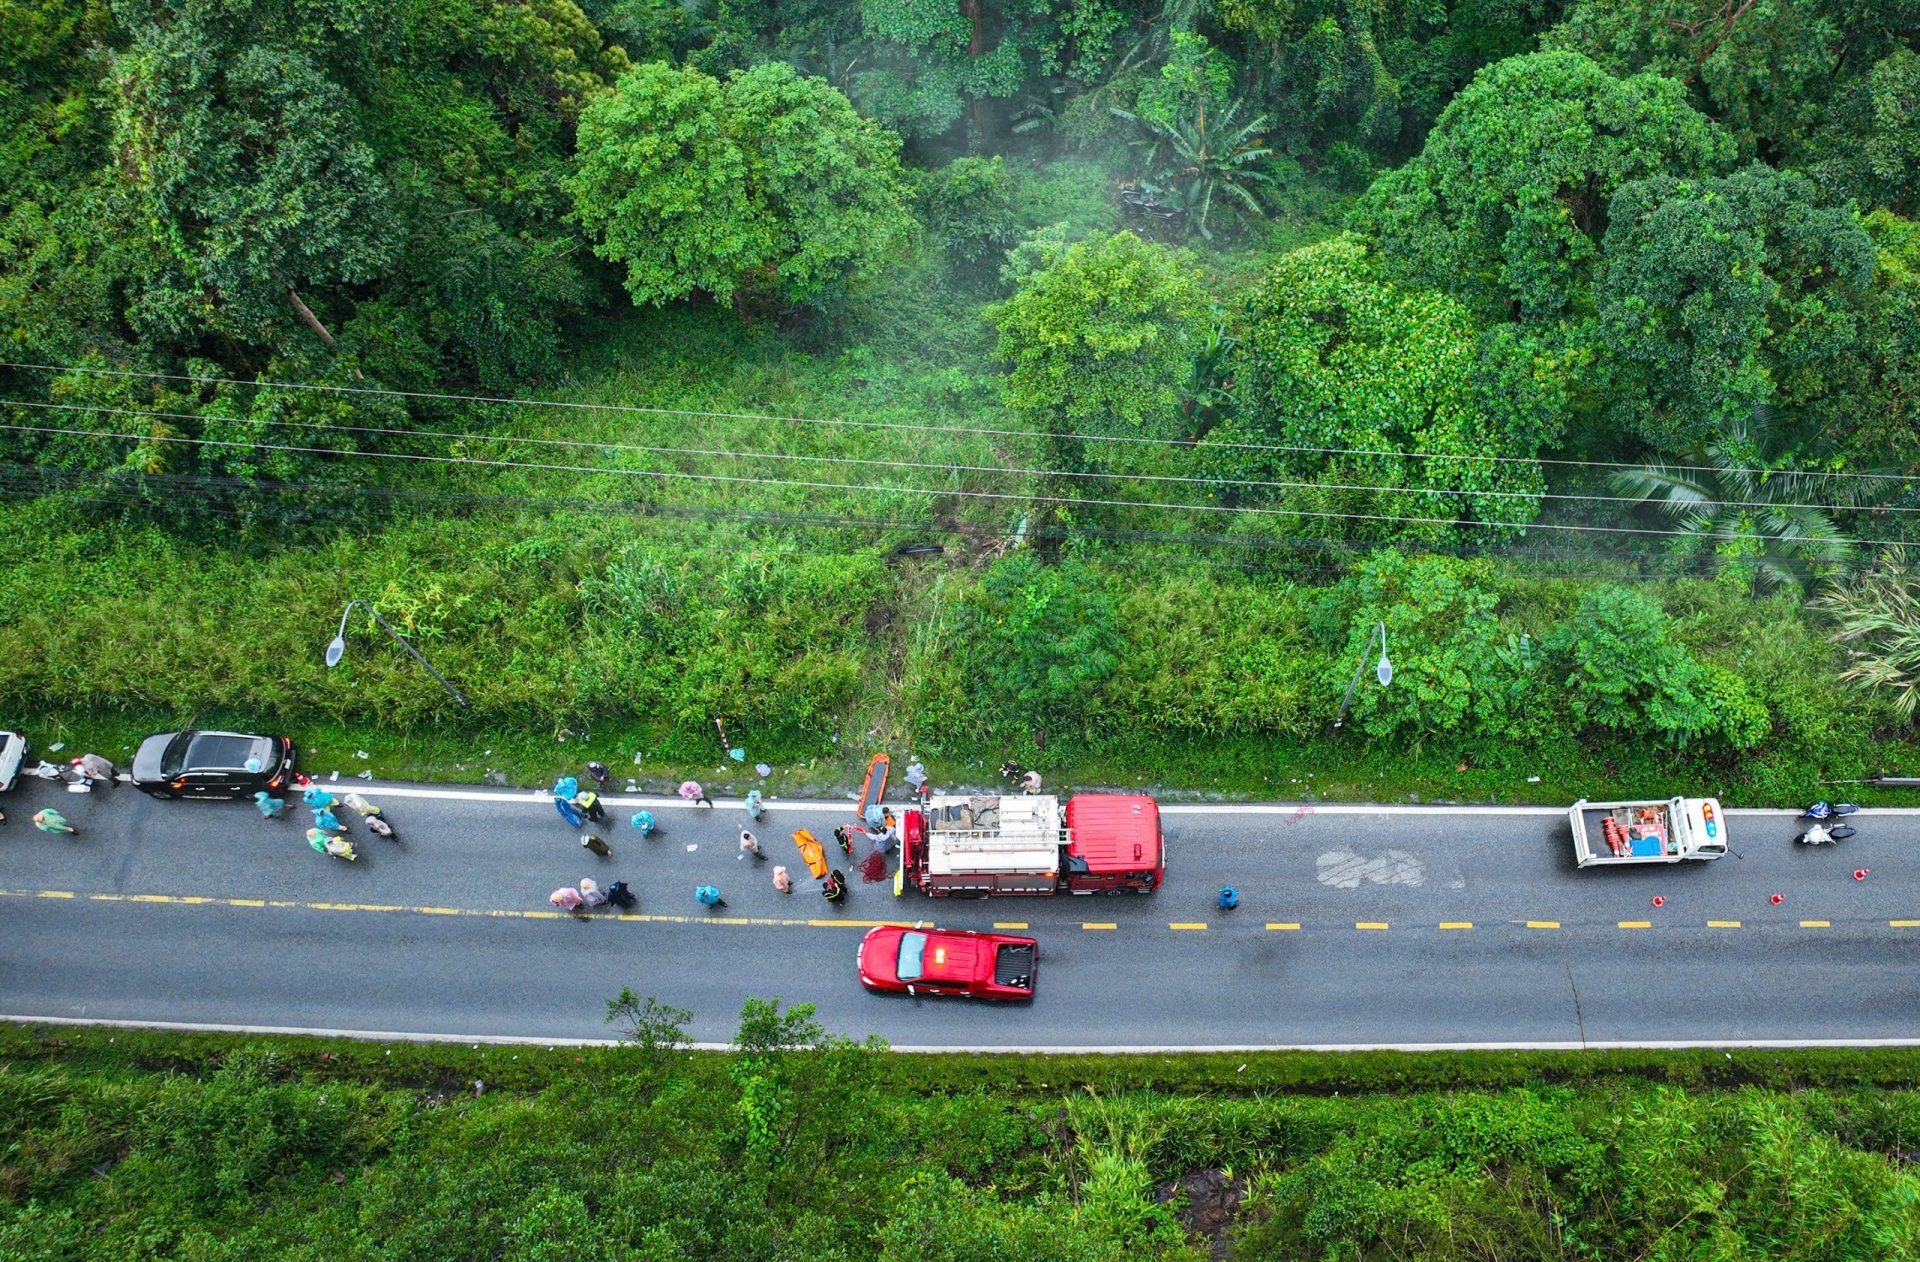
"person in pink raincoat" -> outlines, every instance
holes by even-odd
[[[684,782],[679,786],[678,795],[691,803],[703,803],[712,809],[713,803],[700,784],[696,781],[689,780]]]
[[[778,892],[785,893],[790,893],[792,889],[792,881],[787,867],[776,865],[772,873],[772,882]]]
[[[572,886],[567,886],[554,890],[549,899],[551,904],[565,911],[572,912],[577,910],[581,906],[582,898],[580,891]]]

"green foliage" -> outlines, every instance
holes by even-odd
[[[1796,411],[1841,393],[1853,371],[1861,301],[1874,269],[1874,247],[1851,207],[1823,205],[1812,181],[1757,164],[1723,179],[1687,180],[1663,177],[1625,184],[1613,198],[1596,301],[1615,370],[1610,392],[1612,418],[1662,450],[1681,450],[1723,432],[1760,405]]]
[[[962,622],[967,658],[963,669],[982,718],[1005,716],[1041,729],[1083,719],[1097,710],[1101,684],[1115,671],[1124,642],[1116,626],[1114,601],[1098,574],[1071,560],[1057,566],[1046,566],[1025,551],[996,563],[987,573]]]
[[[10,1030],[9,1073],[0,1076],[0,1128],[9,1211],[0,1222],[0,1256],[85,1262],[155,1257],[365,1259],[792,1259],[796,1262],[1097,1262],[1205,1257],[1216,1240],[1185,1235],[1191,1209],[1155,1197],[1189,1172],[1217,1171],[1248,1193],[1220,1238],[1238,1259],[1397,1256],[1421,1259],[1727,1257],[1906,1258],[1916,1236],[1916,1177],[1900,1155],[1920,1118],[1906,1049],[1341,1055],[1295,1053],[1176,1057],[855,1057],[864,1080],[790,1151],[791,1178],[769,1171],[732,1125],[742,1054],[676,1056],[663,1073],[626,1049],[456,1048],[303,1040],[251,1046],[242,1039],[80,1031]],[[834,1052],[785,1050],[793,1088],[804,1092]],[[450,1097],[441,1084],[487,1080],[484,1097]],[[1082,1092],[1089,1077],[1131,1084]]]
[[[606,1023],[620,1027],[621,1037],[632,1041],[656,1061],[674,1051],[687,1041],[684,1029],[694,1015],[689,1011],[658,1003],[652,996],[637,996],[627,987],[622,987],[620,995],[607,1001]]]
[[[1443,111],[1419,156],[1377,180],[1355,211],[1354,224],[1377,242],[1382,258],[1394,272],[1456,296],[1479,316],[1549,322],[1591,310],[1591,277],[1609,221],[1609,202],[1622,184],[1662,175],[1710,175],[1732,158],[1732,143],[1715,125],[1688,105],[1680,83],[1648,73],[1620,80],[1579,54],[1559,52],[1510,58],[1482,71]]]
[[[1920,575],[1906,549],[1894,548],[1866,573],[1830,583],[1813,604],[1837,624],[1830,638],[1849,647],[1849,664],[1840,677],[1865,690],[1886,690],[1900,718],[1911,721],[1920,703]]]
[[[1840,89],[1829,109],[1829,122],[1809,145],[1809,167],[1814,178],[1838,197],[1851,196],[1864,203],[1910,213],[1920,204],[1920,53],[1903,47],[1875,63],[1869,73]]]
[[[918,191],[921,217],[953,266],[970,271],[999,264],[1020,238],[1012,197],[1012,179],[1000,158],[963,157],[920,177]]]
[[[1485,690],[1497,664],[1491,647],[1498,593],[1486,586],[1492,575],[1484,565],[1443,556],[1408,557],[1400,552],[1382,550],[1355,566],[1352,574],[1326,592],[1314,617],[1322,639],[1339,650],[1328,660],[1320,683],[1324,693],[1340,697],[1382,623],[1386,625],[1388,653],[1394,665],[1393,684],[1381,689],[1365,679],[1349,714],[1358,727],[1373,735],[1422,735],[1465,728],[1488,704],[1477,695]]]
[[[1759,408],[1685,454],[1677,464],[1657,464],[1619,470],[1610,478],[1615,490],[1653,504],[1679,529],[1669,547],[1679,555],[1705,554],[1712,572],[1743,586],[1777,585],[1798,588],[1812,575],[1830,573],[1853,558],[1856,548],[1834,522],[1826,505],[1859,503],[1873,484],[1797,471],[1800,455],[1786,448],[1770,410]]]
[[[1297,493],[1280,498],[1307,511],[1347,511],[1390,520],[1307,519],[1302,528],[1311,533],[1433,539],[1532,520],[1545,480],[1529,460],[1556,437],[1557,407],[1531,405],[1526,392],[1496,380],[1479,381],[1475,327],[1463,306],[1440,293],[1401,287],[1383,279],[1365,244],[1345,236],[1288,254],[1271,268],[1247,301],[1244,338],[1234,373],[1239,421],[1216,434],[1223,445],[1204,449],[1210,467],[1226,477],[1294,484]],[[1333,502],[1300,489],[1300,478],[1351,488],[1358,493]],[[1222,485],[1223,496],[1257,502],[1275,497],[1280,489]],[[1554,363],[1532,356],[1528,370],[1556,375]],[[1235,443],[1276,443],[1293,451],[1250,450]]]
[[[1913,16],[1909,6],[1859,3],[1855,0],[1772,0],[1727,8],[1712,0],[1582,0],[1570,8],[1565,22],[1542,38],[1544,46],[1582,51],[1617,75],[1649,71],[1685,85],[1696,108],[1720,121],[1739,142],[1743,155],[1796,166],[1814,152],[1829,152],[1845,135],[1865,142],[1883,126],[1896,132],[1906,120],[1870,121],[1880,107],[1874,98],[1891,86],[1877,68],[1905,53],[1912,40]],[[1867,167],[1850,163],[1841,195],[1873,196],[1875,185]]]
[[[1644,733],[1677,745],[1716,731],[1737,747],[1752,746],[1771,729],[1764,706],[1755,703],[1739,679],[1700,665],[1686,647],[1674,639],[1672,621],[1656,602],[1628,588],[1607,586],[1584,596],[1573,618],[1547,638],[1544,647],[1555,674],[1564,669],[1573,715],[1580,721],[1622,731]]]
[[[1201,321],[1208,306],[1199,275],[1180,254],[1125,233],[1093,235],[1070,246],[1025,279],[1010,299],[988,310],[1000,334],[998,354],[1012,366],[1005,388],[1008,405],[1041,428],[1057,432],[1083,427],[1168,429],[1176,411],[1173,376],[1203,333]]]
[[[724,83],[697,70],[652,62],[623,77],[614,93],[597,98],[581,117],[579,167],[569,182],[580,221],[600,239],[595,252],[626,267],[626,285],[635,302],[659,305],[699,290],[738,305],[762,294],[786,303],[816,300],[836,294],[848,279],[869,273],[910,231],[894,137],[856,115],[846,98],[823,80],[801,77],[785,64],[771,63],[735,74]]]

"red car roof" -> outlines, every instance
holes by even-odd
[[[1067,801],[1066,822],[1072,837],[1067,853],[1084,860],[1090,873],[1140,871],[1159,867],[1159,811],[1155,800],[1148,795],[1080,794]]]

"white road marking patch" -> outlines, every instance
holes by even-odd
[[[1377,858],[1366,858],[1349,851],[1341,850],[1324,853],[1316,860],[1318,880],[1323,884],[1340,889],[1356,889],[1364,881],[1379,884],[1423,885],[1426,876],[1424,863],[1407,852],[1389,849]]]

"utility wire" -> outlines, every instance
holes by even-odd
[[[675,505],[653,500],[570,499],[343,483],[296,483],[205,474],[162,474],[128,471],[69,470],[47,465],[0,465],[0,477],[15,476],[46,481],[104,476],[134,478],[135,485],[200,490],[207,488],[323,497],[353,495],[548,512],[621,512],[672,518],[738,520],[751,523],[940,531],[963,536],[1006,534],[1001,527],[945,525],[933,518],[881,518],[859,515],[798,514],[773,510],[731,510],[702,505]],[[1070,527],[1037,527],[1033,533],[1042,537],[1080,537],[1161,545],[1245,547],[1270,550],[1367,552],[1385,546],[1468,556],[1485,554],[1484,548],[1467,548],[1430,541],[1333,539],[1109,528],[1077,524]],[[1649,555],[1642,550],[1500,545],[1497,554],[1503,558],[1570,557],[1585,559],[1613,556],[1642,560]]]
[[[467,502],[481,508],[526,508],[547,513],[572,511],[597,515],[611,511],[626,516],[669,519],[730,520],[750,524],[794,526],[882,533],[890,529],[912,529],[977,541],[983,536],[1005,537],[1000,529],[967,529],[926,519],[880,519],[855,515],[842,517],[683,507],[644,501],[566,500],[419,491],[415,489],[248,482],[237,479],[205,479],[139,473],[139,482],[162,481],[193,491],[199,482],[232,483],[234,488],[278,493],[357,494]],[[1080,537],[1163,546],[1184,546],[1220,542],[1266,550],[1370,552],[1383,546],[1425,554],[1460,555],[1457,549],[1399,541],[1372,542],[1183,534],[1077,526],[1035,529],[1032,536],[1065,539]],[[119,488],[122,494],[82,494],[66,489],[0,487],[0,499],[37,498],[121,508],[152,507],[135,485]],[[1238,560],[1196,556],[1183,563],[1255,573],[1347,575],[1351,565]],[[1527,570],[1527,579],[1602,580],[1621,582],[1673,582],[1685,574],[1619,570],[1574,572]],[[191,510],[244,519],[314,520],[317,512],[293,513],[200,502]],[[1488,559],[1519,560],[1531,552],[1595,560],[1610,555],[1606,551],[1575,549],[1524,549],[1488,555]],[[1103,557],[1104,562],[1143,567],[1155,563],[1120,553]],[[40,474],[41,466],[0,466],[0,479],[15,473]],[[1647,554],[1616,552],[1611,554],[1648,560]]]
[[[105,405],[15,401],[10,405],[36,409],[138,416],[199,422],[220,421],[346,433],[555,447],[565,449],[794,462],[1014,476],[1120,480],[1187,485],[1266,489],[1340,491],[1611,504],[1642,506],[1654,503],[1651,497],[1481,489],[1461,487],[1417,487],[1135,473],[1115,471],[1062,470],[890,460],[855,457],[668,446],[546,438],[519,435],[347,425],[333,423],[119,408]],[[1863,506],[1832,503],[1796,503],[1794,507],[1839,511],[1920,513],[1920,506]],[[1777,502],[1703,499],[1687,502],[1687,508],[1778,508]]]
[[[1077,433],[1055,434],[1028,429],[1012,430],[687,409],[398,390],[374,387],[266,381],[1,361],[0,368],[246,387],[351,394],[436,401],[752,421],[997,437],[1039,438],[1140,445],[1193,447],[1187,440],[1145,436]],[[1208,446],[1220,449],[1490,463],[1621,469],[1647,468],[1645,463],[1497,456],[1468,453],[1435,453],[1280,444],[1215,442]],[[1660,466],[1673,471],[1742,473],[1764,477],[1787,476],[1915,482],[1911,475],[1847,471],[1752,468],[1721,468],[1714,466],[1667,464]]]
[[[231,448],[347,458],[396,460],[416,463],[526,469],[615,476],[806,489],[905,494],[1011,502],[1041,501],[1079,507],[1105,507],[1254,515],[1270,517],[1329,519],[1420,525],[1545,530],[1586,534],[1627,534],[1652,537],[1697,537],[1697,532],[1625,526],[1594,526],[1537,522],[1529,525],[1401,515],[1343,513],[1326,511],[1034,495],[969,490],[776,479],[678,471],[610,469],[599,467],[410,453],[377,452],[71,428],[29,426],[7,423],[0,430],[183,445]],[[1743,532],[1714,532],[1714,539],[1766,541],[1767,536]],[[1900,544],[1903,540],[1856,539],[1839,541],[1859,545]],[[136,416],[144,414],[130,409],[95,409]],[[0,406],[20,406],[17,401],[0,399]]]

